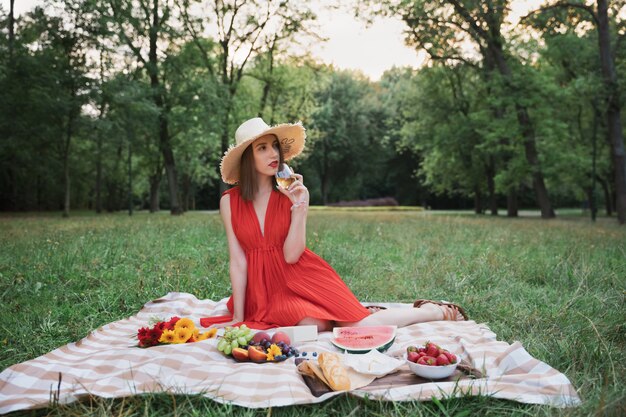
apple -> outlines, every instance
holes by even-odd
[[[241,348],[237,347],[239,348],[234,348],[231,353],[233,357],[236,361],[243,362],[249,361],[250,360],[248,350]]]
[[[270,335],[266,332],[262,331],[255,333],[252,340],[252,343],[257,344],[258,344],[264,339],[269,340],[271,339]]]
[[[291,343],[289,336],[284,332],[280,331],[278,331],[273,334],[271,341],[273,344],[277,344],[282,341],[283,342],[287,345],[290,345]]]
[[[248,348],[248,355],[249,359],[253,362],[260,363],[267,361],[267,353],[266,353],[262,350],[263,348],[254,345],[250,345]]]

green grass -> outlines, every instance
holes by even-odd
[[[566,374],[580,393],[584,405],[574,409],[556,409],[482,397],[455,399],[439,402],[377,402],[341,396],[318,405],[255,410],[223,405],[198,396],[147,395],[113,400],[96,399],[17,415],[167,416],[172,415],[302,416],[349,415],[406,416],[473,416],[551,416],[624,415],[626,411],[626,353],[626,227],[618,228],[614,219],[601,218],[594,224],[577,214],[546,222],[536,218],[512,219],[413,211],[403,212],[326,210],[309,213],[308,246],[332,264],[361,301],[412,301],[416,298],[450,299],[463,305],[474,320],[487,323],[501,341],[520,341],[531,354]],[[65,219],[51,215],[27,215],[0,218],[0,365],[1,369],[43,354],[87,335],[90,330],[136,313],[144,303],[172,291],[190,292],[199,298],[219,299],[229,294],[228,253],[218,213],[189,213],[179,217],[139,213],[131,218],[124,214],[96,216],[86,214]]]

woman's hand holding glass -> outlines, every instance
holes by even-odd
[[[277,182],[279,185],[279,190],[289,198],[293,204],[292,209],[299,207],[308,207],[309,203],[309,194],[308,189],[304,186],[302,175],[293,173],[293,171],[284,163],[279,169],[276,175]]]

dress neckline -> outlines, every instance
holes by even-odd
[[[266,229],[268,218],[268,214],[272,200],[275,190],[271,189],[264,215],[263,228],[260,223],[259,218],[255,209],[253,200],[250,203],[251,209],[257,224],[257,229],[264,240],[266,233]]]

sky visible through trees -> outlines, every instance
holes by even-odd
[[[10,0],[2,3],[0,51],[0,159],[0,210],[22,211],[90,209],[98,212],[127,209],[168,210],[177,215],[188,210],[216,208],[223,187],[216,167],[238,124],[260,114],[269,124],[302,120],[308,130],[307,152],[293,166],[305,176],[314,204],[392,197],[400,204],[445,208],[472,208],[478,213],[518,215],[521,208],[539,209],[543,218],[552,218],[560,207],[585,207],[614,216],[621,225],[626,219],[626,175],[623,134],[625,1],[539,1],[523,10],[514,1],[365,1],[341,10],[355,22],[393,20],[415,58],[414,67],[396,66],[374,81],[363,71],[343,70],[320,59],[319,49],[331,2],[260,1],[120,0],[45,1],[45,6],[11,13]],[[371,62],[385,61],[385,56],[372,54]],[[367,50],[368,44],[354,44],[354,50]]]

